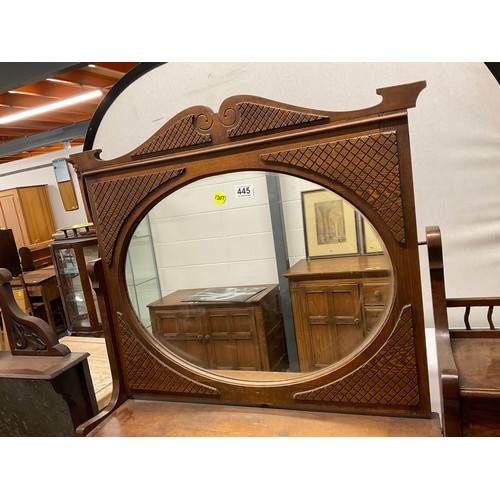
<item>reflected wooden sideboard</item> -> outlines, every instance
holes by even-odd
[[[324,368],[352,353],[373,330],[382,316],[389,299],[391,290],[386,256],[381,255],[339,257],[301,260],[289,269],[284,275],[289,281],[300,368],[302,372]]]
[[[195,289],[179,290],[148,305],[154,337],[173,352],[203,368],[231,370],[282,371],[287,368],[287,361],[283,322],[277,285],[261,285],[262,291],[242,302],[219,301],[187,302],[190,296],[208,289]]]

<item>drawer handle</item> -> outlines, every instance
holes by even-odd
[[[203,335],[200,334],[197,336],[199,340],[203,340]]]
[[[377,290],[374,294],[375,298],[379,300],[382,299],[383,295],[381,291]]]
[[[211,336],[209,335],[205,335],[205,340],[208,340],[206,341],[210,340]]]
[[[353,321],[355,325],[359,325],[361,322],[359,318],[354,318],[354,321]]]

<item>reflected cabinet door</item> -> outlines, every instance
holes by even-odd
[[[296,330],[300,367],[302,372],[324,368],[352,353],[354,349],[362,343],[364,336],[364,331],[361,318],[359,283],[335,285],[329,284],[293,284],[292,289],[292,300],[295,323],[301,326]]]

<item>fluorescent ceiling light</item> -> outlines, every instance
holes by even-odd
[[[101,89],[83,93],[73,97],[55,102],[50,104],[12,114],[4,117],[0,117],[0,125],[9,123],[47,112],[55,110],[94,98],[102,95],[103,93]]]

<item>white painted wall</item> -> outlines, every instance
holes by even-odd
[[[0,190],[8,189],[27,186],[48,184],[49,199],[52,207],[56,229],[59,228],[87,222],[87,219],[80,190],[75,173],[71,167],[70,170],[79,206],[78,210],[70,211],[65,211],[62,202],[51,162],[54,158],[67,157],[72,154],[82,151],[82,146],[74,147],[3,164],[0,173]]]
[[[162,295],[166,295],[178,289],[266,284],[277,283],[278,279],[266,180],[266,175],[260,172],[242,172],[215,176],[195,182],[161,201],[149,214]],[[305,250],[301,202],[301,192],[320,188],[316,184],[286,175],[279,175],[284,216],[284,221],[291,266],[305,256]],[[250,184],[253,188],[253,197],[237,197],[235,187],[242,184]],[[226,195],[226,202],[220,205],[214,201],[214,195],[220,192]]]

